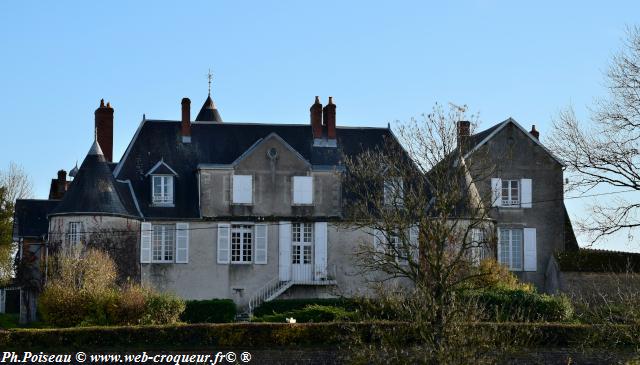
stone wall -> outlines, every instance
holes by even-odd
[[[593,273],[583,272],[560,272],[558,277],[559,291],[575,297],[587,297],[604,295],[612,299],[620,295],[631,292],[636,292],[640,291],[640,274]]]

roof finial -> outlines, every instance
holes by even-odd
[[[210,68],[209,71],[207,75],[208,79],[208,94],[210,97],[211,93],[211,86],[213,75],[211,72]]]

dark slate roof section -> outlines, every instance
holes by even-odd
[[[200,218],[196,173],[199,164],[212,164],[227,165],[232,163],[260,139],[274,132],[313,165],[334,166],[341,165],[342,154],[349,156],[383,144],[387,137],[393,138],[388,128],[337,128],[338,148],[313,147],[313,139],[310,125],[261,124],[245,123],[192,123],[192,136],[191,143],[182,143],[181,134],[181,126],[179,121],[162,121],[146,120],[140,128],[137,138],[133,140],[118,169],[117,180],[130,180],[136,195],[137,201],[144,216],[156,218]],[[161,159],[178,173],[174,185],[174,207],[154,207],[151,203],[151,188],[150,177],[144,176]]]
[[[47,215],[59,204],[60,200],[45,200],[23,199],[16,200],[14,216],[14,237],[19,237],[40,238],[48,234],[48,222]]]
[[[123,198],[116,186],[116,182],[112,174],[112,172],[101,151],[96,141],[80,167],[77,175],[74,179],[59,205],[51,212],[51,215],[72,214],[82,214],[97,213],[107,215],[130,216],[139,216],[135,210],[128,210],[123,202]]]
[[[215,122],[222,123],[222,119],[210,95],[209,95],[205,101],[202,107],[195,120],[196,121],[200,121]]]

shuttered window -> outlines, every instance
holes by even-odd
[[[313,177],[309,176],[293,176],[293,204],[313,204]]]
[[[153,225],[152,252],[152,262],[156,262],[160,263],[165,262],[174,262],[175,234],[175,225]]]
[[[235,224],[231,226],[231,263],[251,263],[253,256],[253,225],[241,224]]]
[[[233,175],[233,185],[232,202],[235,204],[252,204],[253,202],[252,196],[253,190],[253,175]]]
[[[500,229],[499,246],[498,248],[499,252],[499,262],[507,266],[510,270],[519,271],[523,269],[523,229],[509,229],[503,228]]]

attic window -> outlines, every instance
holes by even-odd
[[[173,195],[174,190],[173,185],[173,181],[174,177],[169,175],[152,175],[152,201],[154,205],[158,205],[171,206],[174,204]]]

